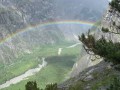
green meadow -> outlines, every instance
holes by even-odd
[[[14,77],[22,74],[28,70],[32,68],[33,68],[37,67],[39,63],[42,63],[41,58],[43,57],[47,58],[44,60],[47,62],[47,66],[45,67],[39,72],[36,75],[28,77],[28,79],[14,85],[12,85],[9,87],[1,90],[25,90],[25,84],[29,81],[37,81],[38,85],[40,88],[44,88],[46,84],[53,83],[60,83],[65,80],[69,78],[69,74],[72,69],[72,68],[74,64],[78,59],[78,57],[80,54],[80,45],[77,46],[73,48],[65,48],[71,45],[73,44],[67,43],[68,44],[51,45],[37,47],[34,49],[33,49],[31,54],[24,54],[23,56],[19,56],[15,61],[13,65],[5,67],[3,71],[3,69],[0,69],[0,77],[4,77],[2,78],[0,78],[0,82],[2,83],[6,81],[7,80],[9,80]],[[63,47],[61,55],[58,55],[58,49]],[[3,67],[1,64],[0,66]]]

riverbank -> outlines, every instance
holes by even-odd
[[[7,83],[5,83],[1,85],[0,84],[0,89],[2,89],[8,87],[13,84],[16,84],[24,80],[29,78],[29,76],[32,76],[39,72],[39,71],[47,65],[47,61],[46,63],[45,58],[42,58],[42,62],[43,60],[42,64],[39,64],[38,67],[31,69],[30,69],[23,74],[12,79],[8,81],[5,82]]]

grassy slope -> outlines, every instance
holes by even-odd
[[[36,57],[39,58],[46,57],[46,61],[48,62],[48,65],[38,73],[34,76],[29,77],[29,79],[21,82],[15,85],[13,85],[8,88],[2,89],[5,90],[24,90],[24,87],[27,81],[31,81],[32,79],[32,81],[36,80],[38,83],[39,87],[44,88],[45,85],[49,83],[59,82],[57,83],[59,83],[66,79],[73,65],[77,59],[76,58],[78,57],[79,53],[80,53],[78,49],[80,49],[80,46],[78,46],[74,48],[68,49],[64,47],[68,46],[72,44],[64,44],[66,45],[49,46],[40,47],[33,50],[33,54],[29,55],[25,55],[19,58],[21,60],[22,57],[22,61],[21,64],[18,65],[16,62],[13,67],[15,68],[9,68],[9,70],[10,72],[14,72],[15,75],[19,75],[19,74],[24,72],[30,68],[32,68],[36,66],[37,66],[38,62],[39,62],[36,58]],[[57,55],[58,49],[60,47],[64,48],[62,52],[61,56],[59,56]],[[9,74],[8,74],[10,78],[12,76]],[[17,67],[17,71],[16,69]]]

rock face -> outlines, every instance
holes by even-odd
[[[101,27],[100,25],[96,30],[93,35],[94,35],[96,39],[100,39],[103,35],[104,38],[106,38],[106,40],[112,40],[114,42],[119,42],[120,40],[120,35],[112,33],[103,33],[101,30],[102,27],[107,28],[111,31],[116,33],[120,33],[120,28],[118,28],[120,25],[120,13],[117,11],[113,9],[109,6],[109,7],[106,11],[105,15],[104,15],[101,23]],[[89,55],[83,50],[82,49],[82,53],[85,53],[81,56],[84,56],[74,65],[73,70],[72,76],[73,75],[80,72],[86,68],[97,64],[101,61],[102,61],[102,59],[93,61],[90,60],[93,58],[95,58]]]
[[[18,11],[21,16],[23,16],[24,21],[29,24],[33,24],[37,23],[41,21],[44,21],[52,18],[50,17],[53,16],[52,13],[53,15],[52,11],[53,5],[52,7],[53,0],[34,0],[36,1],[32,0],[0,0],[0,4],[1,2],[2,6],[8,7],[6,8],[12,8]]]
[[[25,25],[25,23],[23,17],[22,18],[21,13],[16,10],[12,9],[13,8],[0,7],[0,37],[1,39],[4,38],[9,34],[13,33],[18,29],[20,29],[24,27]]]
[[[70,79],[59,86],[60,88],[64,88],[66,90],[70,90],[67,88],[74,88],[76,90],[106,90],[106,89],[110,83],[113,77],[119,75],[120,73],[112,67],[111,67],[110,63],[108,63],[104,62],[102,58],[97,59],[94,59],[94,57],[88,54],[83,50],[82,49],[82,54],[83,54],[81,59],[74,65],[73,70],[71,74],[71,79]],[[119,29],[120,23],[120,12],[117,11],[113,9],[109,6],[109,7],[106,12],[106,13],[103,17],[102,21],[101,26],[96,29],[96,30],[93,35],[94,35],[96,39],[100,39],[102,36],[108,40],[112,40],[114,42],[120,42],[120,36],[116,34],[114,34],[117,33],[120,33],[120,27]],[[108,28],[110,31],[115,32],[115,33],[108,33],[103,33],[101,30],[102,26],[104,28]]]
[[[1,34],[0,35],[5,37],[5,35],[13,33],[19,30],[20,29],[24,28],[28,25],[33,25],[41,22],[46,20],[53,19],[49,16],[52,16],[52,10],[51,12],[52,5],[51,7],[52,0],[51,1],[47,0],[46,1],[42,0],[31,1],[29,0],[0,0],[0,29],[1,27],[0,32]]]
[[[113,80],[110,78],[113,78],[113,75],[119,75],[118,71],[117,71],[114,69],[110,67],[110,64],[103,61],[98,64],[88,68],[84,70],[80,73],[74,77],[61,84],[58,86],[60,89],[61,90],[71,90],[69,89],[76,90],[106,90],[107,87],[106,86],[104,83],[108,83],[107,84],[111,82],[109,81]]]
[[[109,6],[108,10],[107,10],[105,15],[104,16],[103,20],[102,21],[102,26],[106,28],[110,28],[108,29],[115,31],[113,32],[117,31],[115,32],[119,31],[118,32],[120,31],[119,28],[116,27],[120,25],[120,13],[114,9],[111,8],[111,6]]]

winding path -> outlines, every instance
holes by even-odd
[[[67,48],[73,48],[81,44],[82,43],[76,43],[76,44],[66,47]]]
[[[78,43],[74,44],[70,46],[66,47],[67,48],[73,48],[81,44],[82,43]],[[58,55],[61,55],[63,48],[59,48],[58,51]]]

